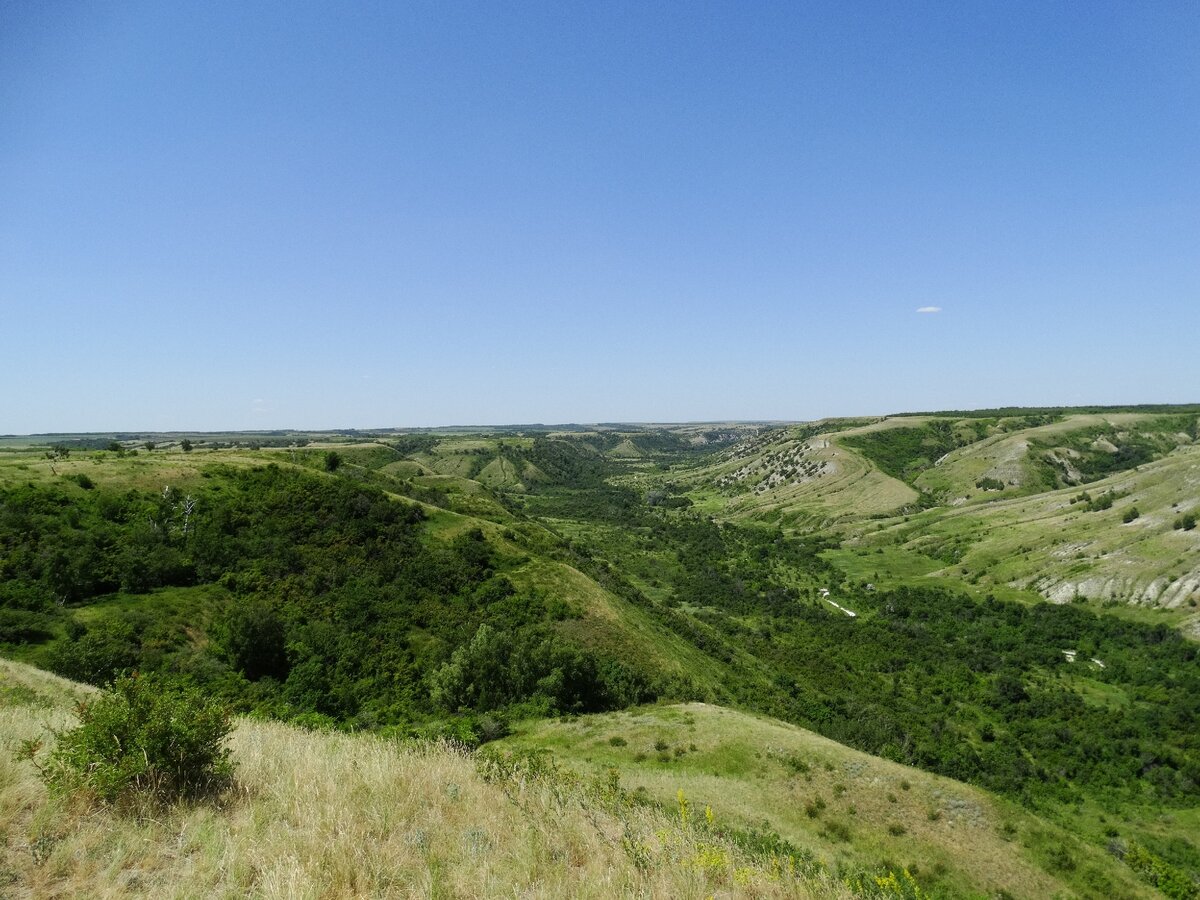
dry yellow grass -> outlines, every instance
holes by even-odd
[[[47,796],[31,763],[14,759],[18,743],[69,723],[71,713],[62,703],[79,689],[69,683],[13,662],[0,663],[0,896],[17,898],[244,897],[277,898],[421,897],[846,897],[849,890],[827,878],[782,878],[762,861],[745,858],[732,846],[683,825],[670,812],[654,807],[611,808],[589,801],[587,792],[531,779],[494,783],[484,779],[472,758],[441,746],[403,746],[364,736],[314,733],[275,723],[241,721],[231,739],[238,786],[216,802],[176,807],[140,819]]]

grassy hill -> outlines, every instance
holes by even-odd
[[[142,898],[229,897],[293,898],[412,897],[476,898],[517,894],[534,898],[639,896],[848,898],[856,894],[828,873],[808,865],[788,865],[785,854],[766,852],[739,835],[684,824],[673,811],[623,794],[609,780],[591,781],[519,763],[487,763],[446,745],[390,742],[369,736],[313,732],[277,723],[241,719],[231,738],[236,785],[214,801],[179,804],[139,816],[47,795],[31,762],[14,760],[16,746],[71,724],[70,700],[90,690],[17,663],[0,660],[0,892],[6,897]]]
[[[839,420],[767,430],[669,474],[684,486],[696,509],[731,521],[760,521],[803,533],[832,529],[850,539],[846,550],[828,556],[851,576],[887,584],[910,583],[925,576],[961,579],[971,590],[1059,602],[1081,597],[1108,608],[1127,606],[1168,610],[1165,620],[1195,633],[1200,626],[1200,560],[1198,531],[1177,527],[1200,510],[1200,474],[1196,447],[1197,417],[1193,407],[1140,411],[1002,410],[978,414],[894,416],[870,422]],[[654,487],[654,477],[642,476],[635,483],[645,491]],[[1107,511],[1086,511],[1110,497],[1114,499]]]
[[[907,517],[868,523],[851,530],[861,548],[853,554],[861,560],[858,573],[882,572],[885,581],[895,566],[911,571],[914,561],[925,560],[925,574],[938,578],[956,577],[987,591],[1012,586],[1060,603],[1081,599],[1105,609],[1145,617],[1147,610],[1163,610],[1163,619],[1196,634],[1200,619],[1200,530],[1180,528],[1185,517],[1200,510],[1200,446],[1188,444],[1159,459],[1087,484],[988,502],[935,508]],[[876,549],[885,551],[878,561],[871,558]]]
[[[738,519],[752,519],[811,529],[826,526],[838,520],[890,513],[916,502],[917,491],[874,467],[866,458],[843,443],[842,437],[882,426],[878,425],[857,426],[854,422],[831,421],[812,425],[787,427],[765,431],[716,454],[705,466],[682,472],[679,477],[689,488],[689,494],[701,510]]]
[[[1130,897],[1153,895],[1110,855],[1016,805],[967,785],[864,754],[805,730],[770,719],[695,702],[528,724],[500,745],[545,750],[572,767],[597,773],[618,768],[626,785],[666,805],[677,802],[680,790],[699,816],[707,806],[723,820],[770,829],[792,843],[811,848],[826,866],[839,871],[908,869],[930,893],[942,896],[1117,896]]]
[[[570,691],[596,677],[640,694],[655,683],[709,697],[721,697],[721,665],[687,643],[652,614],[583,574],[559,538],[533,522],[514,516],[486,485],[459,476],[398,473],[396,448],[366,444],[294,449],[76,453],[57,460],[33,453],[0,454],[0,534],[6,557],[0,567],[0,640],[23,659],[96,681],[122,666],[150,666],[182,672],[248,708],[270,708],[274,715],[313,713],[375,726],[409,720],[418,709],[433,712],[416,687],[486,623],[536,655],[573,647],[585,655],[575,661],[543,659],[544,676],[567,665]],[[260,646],[275,646],[273,662],[249,665],[238,662],[231,630],[245,632],[249,656],[264,656]],[[324,462],[332,452],[341,462],[332,473]]]
[[[367,735],[319,733],[277,723],[240,719],[231,738],[236,784],[214,801],[191,801],[140,815],[47,795],[31,762],[13,758],[18,744],[72,724],[71,703],[95,690],[16,663],[0,660],[0,826],[7,837],[0,851],[0,878],[8,896],[122,897],[251,896],[263,897],[521,896],[813,897],[1153,897],[1122,863],[1045,820],[976,789],[868,756],[789,725],[704,704],[640,708],[627,712],[535,723],[487,753],[468,754],[449,745],[386,741]]]

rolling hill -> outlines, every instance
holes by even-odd
[[[961,411],[793,424],[619,425],[297,435],[60,437],[39,447],[13,440],[0,450],[0,652],[98,685],[123,668],[141,667],[197,686],[246,715],[234,744],[251,761],[255,742],[336,757],[386,745],[404,770],[440,739],[486,748],[477,758],[438,750],[437,765],[462,765],[513,801],[509,777],[573,804],[603,842],[625,853],[614,891],[822,896],[890,890],[889,871],[930,896],[1140,896],[1165,871],[1185,880],[1200,868],[1196,721],[1198,594],[1200,463],[1196,411],[1187,409]],[[60,701],[77,689],[13,664],[11,701],[64,722]],[[546,877],[486,862],[496,890],[589,895],[570,868]],[[362,881],[306,859],[303,878],[331,881],[342,894],[433,891],[433,881]],[[613,835],[659,833],[680,815],[679,790],[692,810],[713,806],[715,831],[628,842]],[[468,875],[441,860],[430,865],[453,876],[438,891],[467,895]],[[793,857],[794,879],[782,886],[770,854]],[[531,866],[571,854],[548,837]],[[77,862],[76,822],[53,837]],[[261,894],[291,890],[272,880],[253,883]],[[379,874],[387,865],[367,853],[362,865]],[[535,829],[551,807],[540,805],[527,823]],[[622,789],[599,787],[616,767]],[[334,731],[371,731],[363,744]],[[14,793],[36,794],[24,772]],[[31,878],[19,853],[9,867]]]

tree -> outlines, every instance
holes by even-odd
[[[194,448],[192,443],[189,439],[185,438],[181,440],[180,445],[181,449],[185,452],[189,452]]]
[[[330,451],[325,454],[324,461],[324,467],[326,471],[334,472],[340,467],[342,460],[339,454],[335,451]]]
[[[54,446],[44,454],[49,461],[52,474],[58,475],[54,463],[59,460],[67,458],[70,452],[68,448],[60,444]]]
[[[258,600],[248,603],[238,603],[232,607],[224,623],[224,638],[222,642],[232,664],[252,681],[267,676],[283,681],[288,673],[285,626],[274,608],[265,601]]]

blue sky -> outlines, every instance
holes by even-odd
[[[933,408],[1200,401],[1200,7],[1198,3],[380,3],[0,3],[0,432],[394,426],[466,423],[795,419]]]

